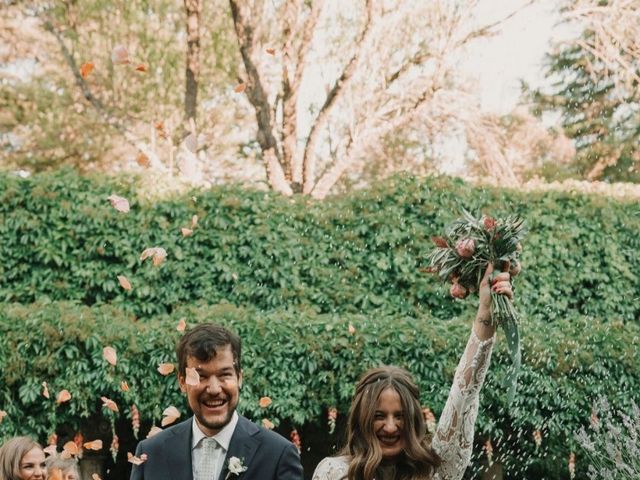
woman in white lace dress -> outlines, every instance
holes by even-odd
[[[481,283],[479,307],[465,351],[456,370],[452,387],[432,441],[428,440],[419,400],[419,392],[409,373],[399,367],[383,367],[367,371],[359,380],[349,414],[346,445],[338,456],[324,458],[314,471],[313,480],[460,480],[471,458],[474,433],[474,426],[478,411],[479,395],[489,364],[496,332],[490,321],[491,290],[513,298],[509,273],[499,273],[490,281],[492,269],[490,265]]]

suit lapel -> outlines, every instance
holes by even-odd
[[[226,455],[223,468],[218,480],[224,480],[229,472],[227,467],[230,457],[236,457],[241,459],[244,466],[249,467],[251,461],[258,447],[259,442],[255,435],[259,432],[259,428],[249,420],[239,415],[238,422],[230,441],[229,448]],[[233,476],[228,480],[233,480],[235,476]]]
[[[172,429],[173,435],[168,437],[165,441],[165,446],[164,450],[171,479],[189,480],[193,480],[192,458],[191,454],[192,432],[192,417],[188,420],[183,422]]]

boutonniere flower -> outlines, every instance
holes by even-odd
[[[228,472],[224,480],[229,480],[232,475],[238,476],[247,470],[247,467],[243,464],[243,460],[237,457],[233,456],[229,458],[227,466]]]

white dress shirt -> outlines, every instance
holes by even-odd
[[[193,476],[194,480],[217,480],[221,473],[232,436],[238,422],[238,415],[235,410],[230,421],[222,430],[212,437],[208,437],[200,428],[194,415],[192,426],[192,443],[191,448]],[[205,455],[205,438],[212,438],[216,440],[217,445],[212,455]],[[215,474],[210,478],[205,478],[209,475],[202,471],[203,462],[207,463],[207,470],[212,470]]]

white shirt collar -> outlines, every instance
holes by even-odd
[[[230,421],[222,430],[212,437],[216,440],[219,445],[226,451],[228,451],[231,438],[238,422],[239,417],[235,410]],[[200,428],[197,423],[195,416],[194,415],[192,423],[192,444],[191,446],[192,450],[199,444],[202,439],[208,437]]]

